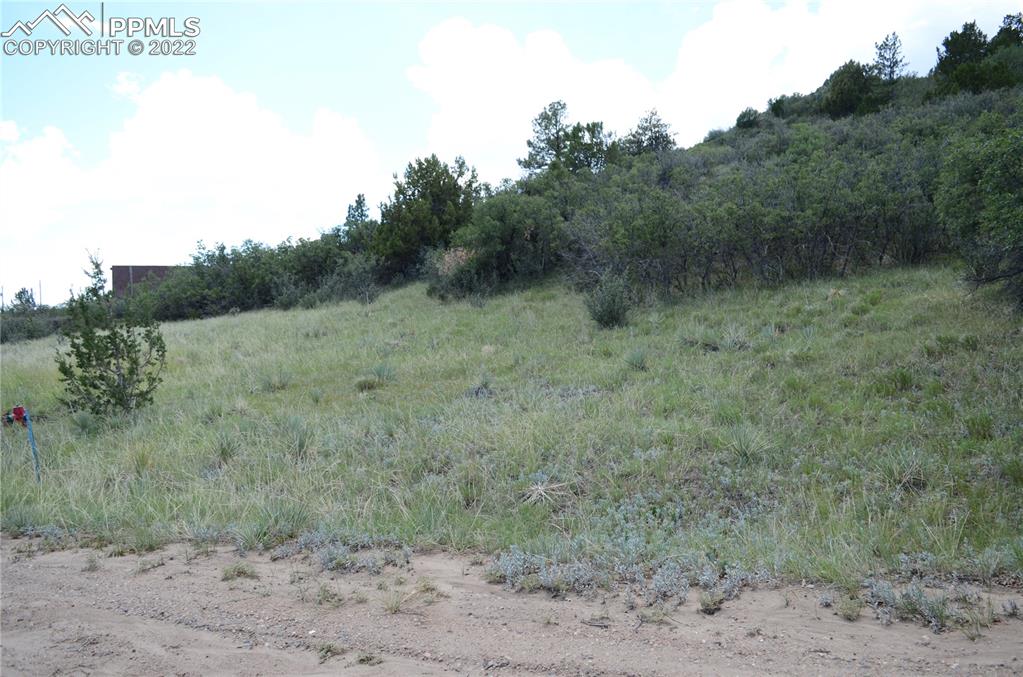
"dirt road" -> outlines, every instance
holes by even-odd
[[[512,593],[482,580],[482,566],[449,555],[416,555],[408,570],[387,569],[382,575],[323,573],[315,561],[298,558],[274,561],[263,555],[241,559],[227,548],[196,558],[181,544],[144,556],[107,557],[85,549],[27,555],[27,541],[4,539],[2,549],[2,667],[5,677],[20,675],[164,674],[535,675],[820,674],[1020,674],[1023,670],[1023,621],[1007,620],[988,627],[975,642],[956,630],[938,635],[909,622],[883,627],[866,609],[858,622],[849,622],[817,606],[818,591],[802,587],[748,591],[712,616],[700,614],[693,599],[658,622],[640,622],[641,609],[627,611],[623,596],[553,599],[549,595]],[[224,569],[240,562],[250,563],[258,577],[222,581]]]

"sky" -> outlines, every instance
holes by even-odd
[[[887,0],[883,2],[839,0],[721,0],[717,2],[375,2],[78,2],[68,0],[61,14],[59,1],[48,3],[0,2],[0,33],[52,10],[64,28],[43,20],[27,35],[15,29],[0,59],[0,285],[8,304],[20,287],[30,287],[44,304],[58,304],[87,282],[83,272],[92,254],[111,264],[159,265],[186,262],[198,243],[236,245],[248,239],[274,244],[289,238],[314,237],[344,220],[347,205],[361,192],[375,206],[389,197],[394,178],[412,159],[435,153],[448,163],[461,154],[490,183],[521,175],[515,159],[525,156],[533,118],[549,101],[564,100],[572,121],[602,120],[608,129],[624,135],[653,107],[670,123],[683,147],[699,142],[710,129],[729,127],[744,107],[765,108],[769,97],[814,90],[845,60],[872,61],[875,43],[893,30],[900,35],[911,72],[926,73],[934,64],[936,47],[948,32],[973,19],[991,36],[1005,14],[1019,11],[1018,0]],[[124,34],[116,19],[173,19],[179,32],[191,16],[199,20],[193,54],[150,55],[150,42],[189,38]],[[101,38],[122,41],[121,54],[19,54],[22,42]],[[128,40],[141,38],[144,52],[127,54]],[[70,14],[81,17],[91,37],[69,21]]]

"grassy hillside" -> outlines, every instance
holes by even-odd
[[[984,296],[968,296],[947,267],[888,270],[854,279],[715,293],[674,305],[639,308],[627,328],[602,332],[589,320],[580,297],[555,284],[492,299],[483,307],[438,303],[419,284],[386,294],[369,307],[348,303],[309,310],[266,311],[165,325],[169,367],[154,406],[129,420],[111,423],[61,410],[52,339],[3,346],[3,407],[24,401],[34,414],[43,461],[43,486],[35,486],[24,432],[5,428],[2,440],[2,524],[7,531],[46,531],[49,526],[142,551],[172,539],[232,539],[244,548],[271,547],[308,530],[393,537],[418,546],[494,551],[512,547],[587,563],[608,574],[626,576],[670,556],[692,570],[735,563],[788,577],[809,577],[850,584],[878,571],[1018,575],[1023,569],[1023,331],[1018,313]]]

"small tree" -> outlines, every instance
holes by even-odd
[[[646,152],[656,152],[674,149],[676,145],[670,126],[658,115],[657,111],[652,109],[647,115],[641,118],[636,128],[629,133],[622,141],[622,145],[626,153],[633,155],[639,155]]]
[[[93,413],[129,412],[152,402],[154,391],[161,381],[166,355],[165,342],[156,323],[136,310],[127,312],[122,319],[117,318],[113,293],[106,291],[106,282],[99,259],[90,258],[92,270],[88,273],[92,283],[79,295],[72,294],[67,306],[69,321],[61,333],[67,348],[58,348],[56,360],[61,381],[66,391],[61,401],[73,410],[87,410]]]
[[[461,157],[457,157],[452,167],[440,161],[435,154],[423,159],[417,159],[408,165],[401,180],[395,175],[393,197],[381,206],[381,222],[375,229],[368,251],[379,260],[385,273],[390,276],[412,272],[420,256],[426,249],[447,246],[453,233],[470,222],[474,204],[479,196],[479,183],[475,169],[469,167]]]
[[[612,134],[605,132],[603,122],[577,123],[570,125],[567,119],[567,105],[562,101],[555,101],[548,105],[533,121],[534,137],[526,142],[529,150],[527,157],[518,160],[518,164],[531,175],[550,169],[561,168],[574,174],[584,170],[596,173],[617,156],[619,147]]]
[[[858,62],[850,60],[834,72],[824,84],[824,94],[821,104],[822,110],[834,119],[853,114],[861,114],[876,111],[881,103],[874,90],[874,84],[877,80],[870,70]]]
[[[740,129],[751,129],[757,127],[759,120],[759,114],[755,108],[748,107],[737,116],[735,126]]]
[[[33,292],[27,288],[21,288],[15,295],[15,300],[10,309],[16,312],[29,312],[36,309],[36,303]]]
[[[999,30],[990,41],[988,47],[991,53],[1007,48],[1023,46],[1023,13],[1017,13],[1017,14],[1005,16]]]
[[[527,141],[528,153],[526,158],[518,160],[518,164],[530,173],[543,170],[555,163],[563,163],[567,154],[571,128],[567,120],[567,105],[561,100],[550,103],[533,121],[533,138]]]
[[[875,43],[876,54],[873,66],[874,72],[885,81],[892,81],[898,79],[903,73],[907,63],[902,53],[901,41],[897,33],[892,32],[879,43]]]
[[[611,328],[625,326],[628,322],[628,314],[631,303],[629,283],[624,276],[609,272],[605,272],[588,292],[585,297],[585,304],[592,319],[602,328]]]
[[[960,31],[952,31],[942,42],[942,46],[937,49],[937,63],[934,70],[938,76],[951,77],[959,67],[969,64],[977,64],[987,55],[988,47],[987,37],[980,29],[975,22],[969,22],[964,24]]]

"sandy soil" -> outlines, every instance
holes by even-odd
[[[383,575],[326,573],[312,561],[300,558],[277,561],[253,554],[243,560],[226,548],[204,557],[191,557],[182,544],[149,555],[106,558],[99,552],[97,571],[84,571],[94,551],[74,550],[29,556],[30,542],[5,539],[0,547],[2,597],[0,649],[3,675],[161,674],[550,675],[797,674],[1023,674],[1023,621],[1009,620],[990,626],[976,642],[955,630],[938,635],[911,623],[881,626],[866,609],[858,622],[848,622],[816,604],[818,591],[800,586],[747,592],[711,617],[699,613],[694,600],[674,611],[666,625],[639,623],[639,610],[627,611],[622,596],[552,598],[546,594],[516,594],[482,581],[482,567],[445,554],[416,555],[409,570],[386,569]],[[252,564],[260,578],[221,581],[224,568],[241,560]],[[317,603],[322,583],[344,599],[339,606]],[[435,583],[440,595],[418,591],[419,580],[426,577]],[[397,614],[384,610],[387,599],[404,600]],[[344,653],[325,657],[319,649],[328,643]]]

